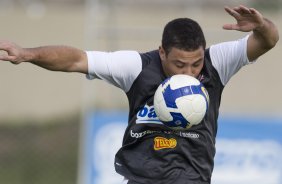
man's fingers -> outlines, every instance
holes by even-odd
[[[256,14],[258,14],[258,11],[256,9],[252,8],[249,9],[251,13]]]
[[[233,10],[239,13],[240,14],[251,14],[251,13],[250,9],[242,5],[241,5],[237,7],[232,8],[234,9]]]
[[[11,43],[12,42],[5,41],[1,41],[0,39],[0,50],[6,51],[9,50]]]
[[[235,24],[225,24],[224,26],[223,24],[223,29],[228,30],[239,30],[239,26]]]
[[[14,64],[19,64],[21,61],[19,57],[19,47],[15,44],[11,42],[7,41],[0,41],[0,61],[8,61]]]
[[[252,13],[249,8],[246,7],[242,5],[240,5],[240,11],[244,14],[252,14]]]
[[[239,18],[240,14],[236,11],[235,10],[228,7],[226,7],[224,8],[227,13],[236,19]]]
[[[8,56],[2,55],[0,55],[0,60],[5,61],[9,61],[14,63],[16,59],[16,57],[14,56],[10,56],[6,55]]]

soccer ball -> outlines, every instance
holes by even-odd
[[[160,121],[167,126],[173,129],[179,130],[180,129],[188,129],[192,126],[200,123],[204,117],[207,111],[209,104],[209,97],[207,91],[200,81],[193,77],[186,75],[179,74],[168,78],[160,84],[155,93],[154,98],[154,105],[155,111]]]

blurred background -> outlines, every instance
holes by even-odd
[[[99,80],[88,81],[84,75],[73,73],[51,72],[30,64],[21,64],[16,66],[9,63],[0,61],[0,183],[19,184],[43,184],[102,183],[102,181],[89,181],[85,168],[87,147],[85,141],[90,133],[86,131],[90,123],[98,118],[98,122],[104,122],[102,113],[117,111],[122,113],[118,116],[112,116],[126,124],[128,107],[126,97],[122,91]],[[236,6],[241,4],[256,8],[275,23],[281,33],[282,27],[282,0],[231,0],[227,1],[219,0],[210,1],[206,0],[109,0],[0,0],[0,39],[13,41],[23,47],[33,47],[45,45],[69,45],[85,50],[100,50],[104,51],[127,50],[136,50],[140,52],[144,52],[157,49],[160,44],[163,27],[170,20],[180,17],[188,17],[196,20],[201,25],[206,36],[208,46],[217,43],[242,38],[246,33],[222,30],[222,24],[234,22],[233,18],[225,13],[223,6]],[[281,40],[275,48],[260,58],[256,64],[243,68],[227,85],[223,94],[221,108],[221,116],[222,126],[226,125],[225,120],[234,128],[226,131],[241,131],[236,129],[236,121],[244,122],[247,118],[247,124],[251,124],[250,129],[260,132],[259,140],[263,140],[263,144],[254,143],[256,136],[250,137],[242,144],[240,137],[230,144],[228,135],[224,135],[219,132],[218,151],[226,156],[217,162],[219,170],[214,173],[215,181],[225,181],[220,175],[237,178],[241,174],[231,176],[225,173],[225,166],[220,166],[221,162],[226,162],[228,150],[243,146],[242,155],[249,145],[254,145],[254,152],[261,152],[261,148],[269,147],[276,152],[266,153],[267,158],[278,159],[277,155],[282,154],[282,139],[278,136],[282,134],[282,98],[281,76],[280,71],[282,64],[279,57],[282,49]],[[282,169],[274,163],[268,171],[272,179],[261,183],[282,184]],[[255,169],[249,174],[254,177],[260,173]],[[121,140],[124,129],[124,123],[118,136]],[[262,138],[260,134],[268,135],[274,139]],[[103,112],[94,117],[92,117],[92,112]],[[265,127],[267,123],[271,123],[272,129]],[[251,182],[242,176],[242,181]],[[265,163],[261,163],[258,167],[265,167]],[[116,180],[103,183],[117,183]],[[256,183],[260,183],[261,179],[257,178]],[[91,113],[92,121],[88,120]],[[243,163],[238,158],[237,163]],[[113,161],[110,166],[114,168]],[[240,124],[243,129],[245,124]]]

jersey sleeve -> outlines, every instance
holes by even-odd
[[[94,79],[96,78],[101,79],[124,90],[126,93],[130,88],[142,69],[142,62],[141,57],[139,53],[135,51],[120,51],[112,52],[90,51],[86,51],[87,56],[88,60],[88,74],[85,76],[89,79]]]
[[[225,42],[210,46],[210,54],[211,60],[213,65],[217,71],[220,77],[221,81],[223,85],[226,85],[232,76],[240,70],[240,68],[246,65],[254,62],[255,61],[250,62],[248,59],[247,54],[247,41],[249,36],[247,36],[243,38],[235,41]]]

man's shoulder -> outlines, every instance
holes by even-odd
[[[151,63],[152,62],[160,61],[160,58],[158,50],[151,50],[153,51],[143,52],[145,53],[140,53],[140,54],[142,61],[143,65],[146,65]]]

